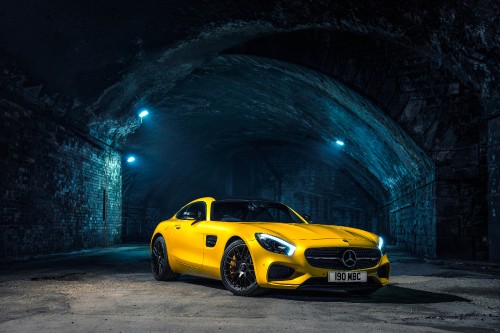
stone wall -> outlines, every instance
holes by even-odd
[[[500,238],[500,169],[499,165],[500,157],[500,118],[498,115],[498,110],[495,110],[496,112],[492,118],[488,120],[488,202],[489,206],[488,213],[488,233],[489,257],[491,261],[500,262],[500,244],[498,241]]]
[[[436,185],[434,179],[434,175],[431,173],[419,183],[415,184],[410,184],[395,196],[396,198],[387,203],[379,210],[379,220],[383,222],[381,228],[388,228],[387,234],[391,236],[388,239],[390,243],[404,249],[422,256],[433,258],[436,256],[436,245],[437,237],[436,226],[435,191]]]
[[[121,153],[64,122],[64,117],[57,117],[38,105],[29,103],[24,99],[9,95],[5,89],[0,96],[0,258],[22,257],[63,252],[110,245],[121,242],[121,176]]]

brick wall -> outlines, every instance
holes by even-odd
[[[500,242],[498,241],[500,238],[500,157],[500,119],[498,110],[494,110],[491,117],[488,122],[488,195],[489,208],[488,213],[488,237],[487,241],[489,246],[489,255],[491,261],[500,262]]]
[[[2,94],[0,100],[0,258],[20,257],[105,246],[121,242],[121,154],[105,144],[100,145],[87,136],[62,123],[51,114],[42,109],[18,99]]]
[[[423,256],[432,258],[436,256],[436,242],[437,238],[436,225],[435,192],[436,185],[433,174],[429,174],[420,184],[408,184],[408,186],[396,195],[396,198],[387,203],[378,211],[380,215],[379,219],[386,222],[386,234],[390,236],[389,241],[393,244],[399,247]]]

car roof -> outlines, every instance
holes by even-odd
[[[223,198],[216,197],[214,202],[263,202],[268,203],[281,204],[282,203],[274,200],[273,200],[258,198],[248,198],[242,197],[244,198],[238,197],[221,197]]]

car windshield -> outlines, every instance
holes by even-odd
[[[214,221],[239,222],[270,222],[293,223],[304,223],[295,213],[286,206],[282,204],[270,202],[238,201],[229,201],[225,202],[213,202],[211,212],[211,220]]]

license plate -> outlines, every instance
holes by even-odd
[[[330,271],[328,274],[328,282],[341,282],[345,283],[358,282],[367,282],[367,272],[352,272],[334,271]]]

